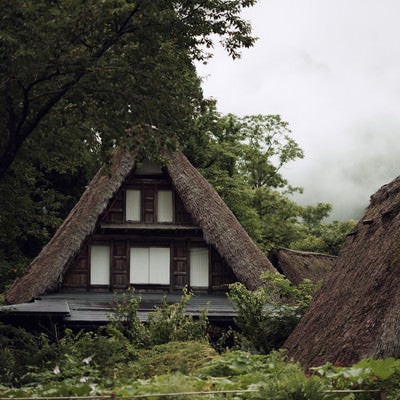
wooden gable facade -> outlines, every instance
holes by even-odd
[[[180,291],[186,286],[195,291],[205,291],[210,292],[226,290],[228,284],[236,280],[232,270],[213,247],[205,242],[201,228],[195,224],[176,191],[166,170],[146,162],[129,174],[98,220],[95,231],[86,239],[77,255],[66,271],[60,284],[60,290],[68,291],[75,290],[120,290],[132,286],[138,291],[150,291],[159,290],[169,292]]]
[[[157,296],[181,294],[182,288],[187,287],[202,298],[214,299],[216,306],[209,309],[219,318],[230,315],[232,307],[224,307],[221,313],[219,306],[229,283],[240,281],[250,289],[255,289],[262,283],[260,276],[263,271],[276,271],[263,252],[258,248],[214,189],[181,152],[165,153],[163,168],[147,162],[140,163],[136,154],[128,149],[117,148],[109,166],[102,167],[93,178],[79,200],[49,242],[32,262],[26,274],[15,281],[5,295],[8,316],[12,310],[33,315],[48,303],[50,312],[55,304],[67,304],[70,311],[64,320],[83,321],[91,317],[81,311],[85,309],[101,313],[104,308],[103,295],[133,287],[145,296]]]

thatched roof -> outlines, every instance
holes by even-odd
[[[400,176],[371,196],[371,202],[364,216],[349,235],[342,248],[334,269],[329,275],[309,309],[285,344],[289,356],[299,361],[306,367],[318,365],[328,362],[340,362],[345,365],[349,365],[363,358],[370,357],[375,358],[400,357],[400,270]]]
[[[182,153],[176,152],[169,156],[170,163],[166,165],[176,191],[194,220],[202,228],[204,238],[208,244],[213,245],[230,266],[238,280],[243,283],[250,289],[255,289],[262,283],[260,276],[262,272],[267,270],[277,272],[267,258],[255,244],[217,193],[202,175],[196,170]]]
[[[292,284],[297,285],[301,283],[305,278],[315,283],[322,282],[334,266],[337,258],[338,257],[325,254],[311,252],[291,250],[284,248],[274,248],[269,254],[269,259],[277,270],[288,278],[288,279]]]
[[[136,155],[132,153],[116,150],[109,172],[105,167],[101,168],[92,180],[78,202],[50,241],[33,261],[27,274],[16,281],[6,294],[6,303],[13,304],[27,302],[42,295],[47,291],[56,288],[69,264],[79,251],[86,238],[93,233],[96,228],[99,217],[106,209],[109,203],[135,165]],[[191,164],[183,154],[179,152],[166,155],[168,172],[175,188],[188,212],[192,215],[193,221],[202,228],[204,237],[208,244],[213,245],[230,266],[238,279],[251,289],[256,287],[261,283],[260,275],[263,270],[275,270],[265,256],[257,247],[213,188]]]

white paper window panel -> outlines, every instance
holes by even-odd
[[[149,281],[149,248],[135,248],[130,248],[130,282],[138,284],[147,284]]]
[[[157,214],[157,218],[158,222],[173,222],[173,200],[172,191],[168,190],[161,190],[159,191],[158,191]]]
[[[126,221],[140,222],[141,218],[141,191],[139,190],[127,190],[126,193]]]
[[[208,249],[203,247],[198,248],[194,247],[190,249],[190,285],[194,287],[209,287],[209,260]]]
[[[92,285],[109,285],[110,281],[110,251],[109,246],[95,245],[90,247],[90,280]]]
[[[151,247],[150,250],[150,264],[149,279],[149,283],[156,284],[170,284],[170,248],[156,247]]]
[[[134,284],[170,284],[170,249],[165,247],[135,247],[130,249],[130,282]]]

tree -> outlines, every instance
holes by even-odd
[[[248,116],[241,118],[231,114],[224,116],[218,114],[215,110],[215,105],[210,104],[208,110],[203,113],[203,117],[199,122],[198,130],[205,133],[195,136],[186,150],[194,164],[212,184],[233,211],[238,219],[256,242],[266,250],[276,245],[288,246],[297,235],[300,207],[288,198],[288,194],[301,189],[291,187],[280,172],[282,166],[303,156],[303,152],[291,137],[288,125],[277,115],[264,115]]]
[[[347,235],[354,227],[355,221],[351,220],[345,221],[336,221],[325,223],[324,221],[330,214],[333,207],[329,204],[320,203],[315,206],[306,206],[301,209],[301,226],[299,227],[301,234],[295,241],[291,243],[291,248],[300,250],[311,251],[330,254],[334,255],[338,255],[341,247]]]
[[[354,223],[350,221],[336,221],[332,223],[324,223],[332,209],[332,205],[323,203],[301,207],[289,197],[295,192],[301,192],[302,188],[292,187],[280,171],[288,163],[303,157],[303,152],[291,136],[290,126],[277,115],[258,115],[239,117],[232,114],[222,115],[217,112],[215,102],[209,101],[202,110],[194,124],[197,134],[187,143],[185,151],[195,166],[199,168],[229,206],[250,235],[264,251],[276,246],[332,254],[337,254],[344,240]]]
[[[305,281],[297,286],[293,285],[282,275],[275,273],[267,273],[263,276],[264,284],[254,291],[249,290],[242,284],[238,282],[230,285],[228,295],[238,312],[234,322],[240,331],[238,338],[241,346],[250,350],[266,354],[277,348],[281,347],[302,316],[307,310],[316,288],[311,282]]]
[[[0,182],[0,292],[18,276],[22,274],[26,266],[30,261],[50,239],[56,230],[80,196],[89,179],[93,176],[99,166],[98,150],[71,134],[49,137],[40,130],[33,141],[33,137],[28,138],[21,149],[19,155]]]
[[[123,143],[128,136],[132,145],[142,145],[145,149],[163,146],[174,146],[176,139],[182,140],[191,121],[192,113],[202,99],[200,87],[192,60],[205,60],[217,36],[232,57],[237,57],[240,48],[252,46],[255,39],[251,34],[250,25],[240,17],[241,9],[254,5],[256,0],[205,1],[129,0],[89,0],[51,1],[5,0],[2,4],[0,39],[1,50],[0,65],[0,179],[5,174],[28,137],[39,131],[58,136],[60,130],[79,131],[86,141],[101,141],[103,149],[109,149],[116,141]],[[148,126],[158,128],[152,129],[150,138],[147,131]]]

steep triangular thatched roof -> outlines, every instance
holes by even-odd
[[[86,238],[94,232],[100,215],[104,212],[109,203],[128,175],[135,166],[136,157],[134,153],[116,150],[110,170],[100,169],[87,188],[78,202],[50,241],[33,261],[27,274],[16,281],[6,294],[6,301],[10,304],[28,302],[50,290],[56,288],[70,262],[77,254]],[[263,270],[276,271],[265,256],[257,247],[213,188],[191,164],[185,156],[179,152],[164,154],[167,161],[167,169],[173,184],[185,207],[192,217],[195,223],[202,227],[204,238],[208,244],[213,245],[230,266],[239,281],[243,282],[248,288],[253,289],[261,283],[260,275]]]
[[[338,257],[325,254],[303,251],[299,251],[283,248],[273,248],[269,254],[269,259],[277,270],[288,278],[288,279],[292,284],[297,285],[301,283],[305,278],[315,283],[322,282],[333,267]]]
[[[345,365],[349,365],[363,358],[370,357],[375,358],[400,357],[400,181],[400,176],[371,196],[371,202],[365,214],[345,241],[340,253],[334,269],[329,275],[309,309],[285,344],[289,356],[299,361],[306,367],[319,365],[328,362],[339,362]]]

